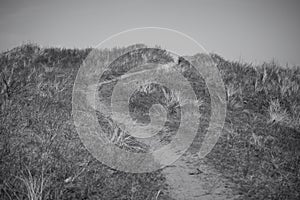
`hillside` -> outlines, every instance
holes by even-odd
[[[151,173],[135,174],[116,171],[100,163],[85,149],[76,132],[72,117],[72,91],[75,78],[81,64],[91,50],[44,48],[34,45],[24,45],[0,54],[0,108],[0,199],[138,199],[156,199],[159,194],[159,199],[168,199],[168,186],[165,175],[160,170]],[[253,66],[249,64],[230,62],[215,54],[211,55],[222,75],[226,86],[227,98],[227,113],[223,133],[214,149],[203,161],[220,173],[224,178],[233,183],[232,190],[239,194],[241,199],[300,199],[300,67],[284,68],[271,63],[267,63],[260,66]],[[191,72],[190,77],[195,84],[198,92],[204,99],[203,127],[199,131],[205,127],[210,114],[209,105],[209,96],[202,81],[194,80]],[[116,145],[131,151],[148,150],[139,148],[139,141],[129,138],[125,135],[121,135],[119,130]],[[116,56],[121,55],[125,48],[109,50],[104,48],[101,54],[104,58],[111,53]],[[192,153],[197,151],[201,139],[197,138],[188,151]],[[132,100],[136,106],[147,111],[138,97]],[[175,129],[178,125],[176,115],[168,126]],[[171,58],[164,56],[154,58],[162,63]],[[100,112],[98,122],[107,123]],[[172,136],[172,128],[170,128],[168,137],[163,140],[168,141]],[[167,106],[176,108],[176,102],[172,104],[167,102]],[[141,113],[132,113],[138,117]],[[106,129],[109,133],[115,130]],[[114,75],[106,74],[108,78]],[[152,90],[157,86],[151,85]],[[145,105],[153,102],[144,102]]]

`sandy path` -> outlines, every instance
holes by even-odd
[[[222,178],[217,172],[197,158],[197,155],[193,155],[189,154],[182,157],[170,166],[166,167],[163,171],[166,177],[169,188],[168,195],[172,198],[178,200],[216,200],[233,199],[238,196],[233,195],[233,193],[230,188],[232,185],[230,182]]]

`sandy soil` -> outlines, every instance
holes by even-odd
[[[169,187],[167,192],[170,197],[177,200],[216,200],[233,199],[237,198],[237,197],[230,188],[234,185],[222,177],[212,168],[214,167],[209,166],[199,159],[196,154],[186,154],[174,163],[171,165],[166,167],[163,171],[166,177]]]

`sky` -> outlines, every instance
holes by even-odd
[[[94,47],[110,36],[125,30],[141,27],[162,27],[176,30],[188,35],[194,39],[210,52],[217,53],[226,59],[257,64],[264,62],[269,62],[273,60],[283,65],[300,65],[300,1],[296,0],[197,0],[183,0],[179,1],[173,0],[141,0],[137,1],[133,0],[110,0],[104,1],[74,0],[70,1],[62,0],[0,0],[0,52],[5,51],[26,42],[33,42],[43,46],[50,47],[55,46],[71,48],[79,48]],[[178,44],[184,48],[184,44]]]

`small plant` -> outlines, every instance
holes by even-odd
[[[16,178],[20,179],[25,186],[27,193],[28,200],[43,200],[44,198],[44,194],[45,190],[49,185],[49,177],[45,177],[43,168],[41,171],[41,175],[39,177],[32,175],[32,174],[28,168],[26,168],[26,173],[23,173],[23,175]]]
[[[269,117],[270,115],[269,123],[283,123],[288,124],[290,120],[286,110],[282,109],[281,107],[278,99],[274,100],[273,99],[270,103],[269,110]]]

